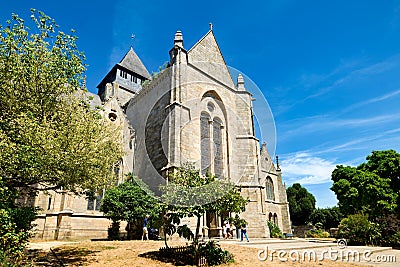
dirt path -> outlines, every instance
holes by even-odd
[[[89,241],[85,242],[74,243],[54,242],[42,242],[29,244],[31,248],[53,249],[60,261],[69,266],[90,266],[94,267],[107,266],[117,267],[136,266],[144,266],[149,267],[160,266],[174,266],[170,263],[167,263],[144,257],[139,255],[149,252],[155,251],[164,246],[164,241],[100,241],[92,242]],[[342,262],[325,261],[316,263],[314,262],[289,262],[291,261],[282,262],[275,258],[271,261],[260,261],[257,256],[259,249],[235,244],[225,244],[221,241],[221,247],[231,252],[234,256],[236,262],[226,265],[220,265],[225,267],[248,266],[246,267],[261,266],[323,266],[327,267],[348,266],[361,266]],[[45,258],[43,255],[35,266],[55,266],[56,262],[50,263],[45,261],[55,261],[54,257]],[[177,246],[187,244],[184,242],[176,242],[169,242],[169,246]]]

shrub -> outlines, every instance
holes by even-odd
[[[310,230],[305,233],[306,237],[319,238],[327,238],[331,235],[329,233],[320,229],[312,229],[314,230]]]
[[[400,219],[394,214],[388,214],[390,215],[385,215],[378,219],[376,220],[379,224],[382,236],[381,241],[381,245],[387,246],[400,247]]]
[[[355,215],[350,215],[346,218],[342,219],[341,224],[340,222],[338,233],[338,237],[348,239],[348,244],[357,245],[377,244],[381,236],[379,229],[379,225],[368,220],[368,216],[363,214],[353,214]]]
[[[13,221],[13,219],[10,214],[6,209],[0,209],[0,266],[11,266],[9,267],[18,266],[23,266],[23,263],[26,258],[25,251],[25,246],[30,235],[28,232],[22,230],[18,230],[17,225]]]
[[[204,244],[199,244],[199,251],[200,255],[204,256],[207,260],[208,265],[212,266],[213,265],[217,265],[226,263],[230,263],[234,261],[233,255],[226,250],[224,250],[214,241],[210,241]]]
[[[277,225],[271,221],[269,221],[267,222],[270,232],[270,237],[273,238],[283,238],[283,235],[281,231]]]
[[[398,232],[391,236],[387,238],[388,243],[392,246],[396,248],[400,248],[400,231],[398,231]]]
[[[328,238],[330,236],[329,232],[324,231],[322,232],[320,237],[323,238]]]
[[[120,238],[119,233],[120,235],[120,222],[118,221],[113,221],[111,225],[108,229],[108,239],[111,240],[119,240]]]
[[[0,266],[5,266],[9,267],[18,266],[23,266],[27,256],[25,252],[25,247],[31,234],[31,229],[35,226],[31,223],[35,218],[38,209],[33,207],[23,207],[16,203],[16,200],[19,196],[19,191],[13,188],[7,187],[0,176]]]

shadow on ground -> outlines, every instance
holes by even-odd
[[[51,249],[47,252],[42,250],[34,249],[29,250],[29,257],[33,264],[33,266],[71,266],[82,265],[83,263],[87,263],[94,262],[96,259],[91,259],[88,256],[100,251],[93,250],[89,250],[85,248],[67,247],[61,247],[59,248]]]
[[[167,263],[170,263],[176,266],[181,266],[192,265],[194,261],[193,255],[186,253],[181,253],[177,254],[175,253],[171,253],[168,255],[159,251],[151,251],[145,253],[139,254],[139,257],[149,258],[150,259]]]

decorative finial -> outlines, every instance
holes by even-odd
[[[239,73],[237,79],[237,87],[239,91],[245,91],[244,84],[244,79],[242,75],[242,74]]]
[[[262,144],[262,150],[265,151],[267,150],[267,145],[264,141]]]
[[[133,33],[131,36],[131,47],[133,47],[133,43],[135,36]]]
[[[175,34],[174,41],[174,45],[178,46],[183,48],[183,36],[181,31],[179,29]]]
[[[212,22],[209,23],[210,29],[211,32],[213,30],[213,26]]]
[[[279,163],[279,158],[277,154],[276,158],[277,170],[277,171],[281,171]]]

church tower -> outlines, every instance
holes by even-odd
[[[129,51],[125,54],[121,61],[113,66],[97,87],[98,89],[98,95],[102,103],[104,115],[110,122],[118,126],[121,130],[124,155],[114,167],[114,171],[117,177],[117,183],[125,180],[125,175],[134,171],[135,130],[129,122],[125,113],[125,109],[130,100],[140,93],[144,82],[150,80],[151,76],[142,62],[131,46]]]
[[[121,61],[115,65],[103,79],[97,87],[98,89],[98,94],[103,102],[107,101],[111,97],[115,97],[118,101],[121,107],[125,106],[128,101],[137,94],[138,94],[142,87],[143,82],[152,78],[142,62],[135,52],[132,47],[131,47]]]

